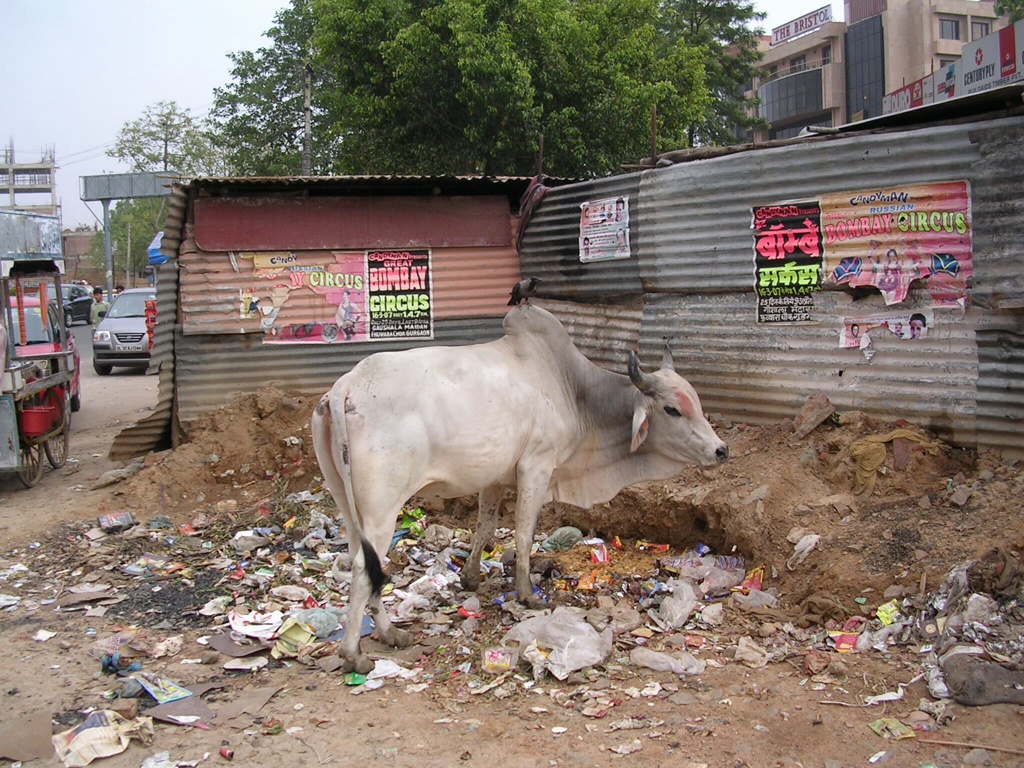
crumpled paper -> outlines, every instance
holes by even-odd
[[[52,740],[57,756],[67,768],[79,768],[87,765],[96,759],[115,755],[124,751],[132,738],[138,739],[145,745],[150,745],[155,737],[151,717],[141,717],[128,721],[109,709],[92,712],[81,724],[70,730],[54,735]]]

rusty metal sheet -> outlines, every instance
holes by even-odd
[[[638,212],[639,174],[628,174],[549,189],[531,220],[523,237],[520,257],[523,275],[534,275],[542,279],[538,295],[552,299],[613,301],[624,296],[639,296],[642,292],[639,271],[642,221]],[[584,263],[580,261],[579,235],[582,203],[600,199],[620,197],[627,199],[630,213],[629,234],[631,258]]]
[[[279,283],[288,283],[287,276],[274,281],[254,276],[253,261],[238,253],[199,252],[181,253],[181,319],[184,333],[262,334],[258,318],[241,315],[241,307],[244,294],[261,295],[271,290]],[[458,317],[495,317],[504,315],[511,288],[519,279],[519,267],[514,246],[503,247],[431,249],[431,269],[434,320],[443,320]],[[335,309],[327,306],[326,299],[305,284],[287,291],[288,312],[292,322],[331,322]],[[301,263],[332,262],[334,251],[289,251]]]
[[[205,251],[261,251],[294,250],[509,246],[513,239],[508,199],[502,196],[458,197],[278,197],[259,195],[196,199],[194,204],[195,238],[198,246]]]
[[[435,337],[432,341],[414,344],[407,341],[325,345],[263,345],[254,335],[178,335],[176,339],[176,397],[177,415],[185,432],[192,420],[228,403],[236,394],[254,392],[263,387],[273,385],[305,394],[319,394],[327,391],[339,377],[351,369],[363,358],[378,351],[392,351],[416,346],[457,345],[490,341],[502,336],[501,318],[445,320],[435,324]]]
[[[636,348],[639,342],[640,324],[643,308],[640,297],[635,297],[633,301],[617,304],[590,304],[544,299],[536,299],[531,302],[551,312],[563,325],[576,346],[590,361],[603,368],[625,374],[629,351]]]

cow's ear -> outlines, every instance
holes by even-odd
[[[636,452],[647,438],[649,424],[647,410],[647,404],[643,400],[638,398],[634,411],[632,425],[632,437],[630,449],[631,453]]]

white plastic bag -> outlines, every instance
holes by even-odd
[[[532,617],[513,627],[507,634],[504,642],[518,641],[523,649],[522,655],[534,664],[534,677],[539,677],[546,668],[559,680],[565,680],[571,672],[600,663],[610,653],[612,645],[612,632],[609,627],[599,634],[586,620],[585,613],[578,609],[560,606],[552,612]],[[531,644],[542,651],[548,651],[546,658],[541,654],[529,652]]]
[[[700,604],[693,587],[688,581],[673,579],[668,582],[666,588],[671,590],[672,594],[663,600],[658,610],[650,613],[652,619],[663,629],[677,629],[683,626]]]
[[[630,651],[630,660],[633,664],[658,671],[668,671],[680,676],[702,674],[706,666],[706,662],[698,659],[686,652],[680,652],[675,655],[655,651],[639,645]]]

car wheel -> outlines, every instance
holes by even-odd
[[[74,317],[73,313],[70,309],[65,311],[65,316],[64,318],[65,322],[65,326],[69,328],[74,324]]]
[[[101,376],[105,376],[110,374],[112,370],[113,366],[108,364],[100,364],[94,362],[93,366],[96,373]]]

